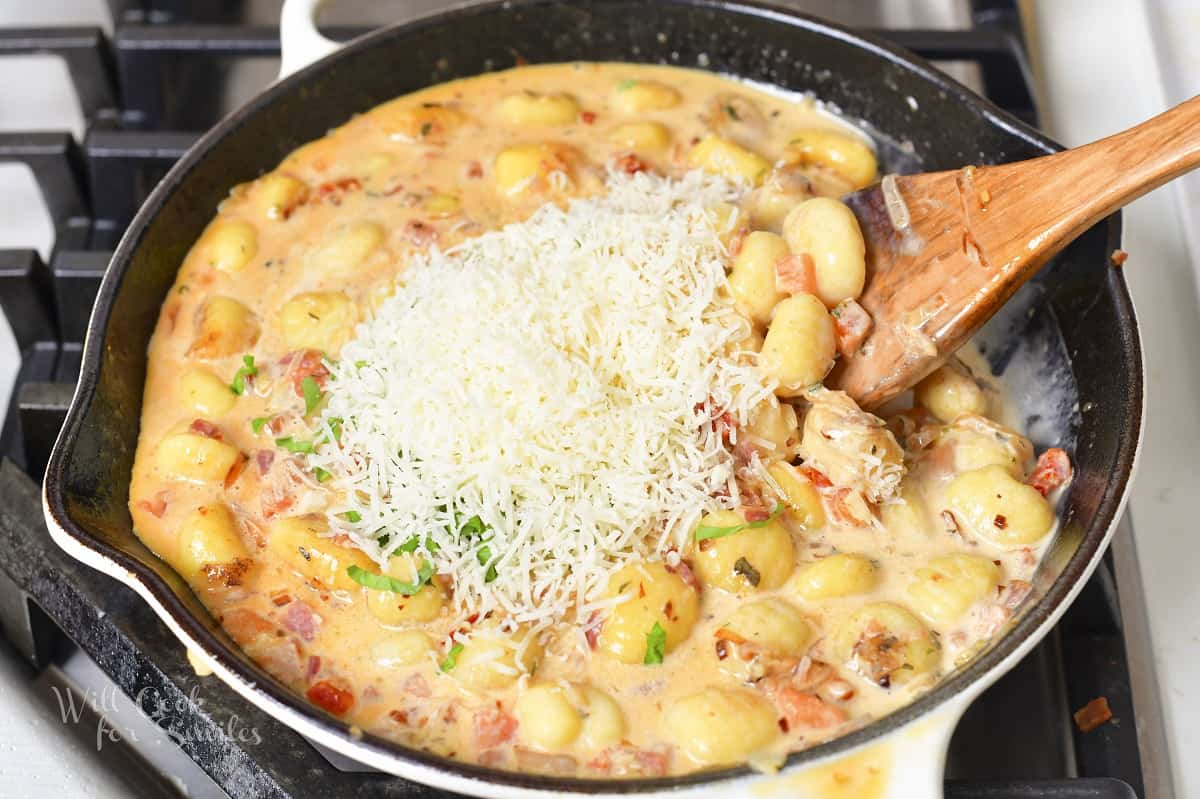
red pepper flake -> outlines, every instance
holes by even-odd
[[[285,592],[273,594],[271,598],[273,604],[278,607],[281,607],[286,605],[292,601],[292,597]]]
[[[1112,719],[1112,713],[1108,705],[1106,697],[1099,697],[1092,700],[1082,708],[1074,713],[1074,720],[1080,731],[1086,733],[1096,729]]]
[[[472,161],[467,165],[466,174],[469,179],[478,179],[483,177],[483,170],[481,164],[477,161]]]
[[[993,522],[994,526],[998,529],[1003,530],[1007,528],[1007,520],[1005,516],[1001,514],[995,516]]]
[[[1068,455],[1061,448],[1050,448],[1039,455],[1034,469],[1026,482],[1045,496],[1070,480],[1073,472]]]
[[[648,171],[649,167],[638,156],[628,153],[617,157],[614,165],[617,170],[629,175],[638,173]]]
[[[168,491],[163,490],[156,493],[151,500],[142,500],[138,502],[138,506],[158,518],[162,518],[165,512],[168,503],[169,495]]]
[[[1128,253],[1121,249],[1115,249],[1110,256],[1110,261],[1114,267],[1120,267],[1124,265],[1128,258]]]
[[[408,715],[406,711],[397,709],[389,711],[388,716],[394,721],[403,725],[408,725]]]
[[[585,124],[590,125],[594,123],[597,116],[595,112],[589,111],[581,111],[581,121]]]
[[[790,727],[789,723],[787,719],[783,717],[778,719],[778,724],[781,731],[785,734],[789,732]]]
[[[354,704],[354,696],[352,692],[340,688],[329,681],[324,680],[316,683],[307,690],[306,696],[312,703],[334,715],[341,715],[347,712]]]
[[[239,454],[238,458],[228,471],[224,480],[224,487],[227,491],[232,488],[244,470],[248,462],[248,458],[243,454]]]

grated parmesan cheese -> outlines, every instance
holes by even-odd
[[[739,188],[719,178],[694,172],[676,180],[646,174],[610,174],[605,196],[573,201],[565,210],[548,203],[526,221],[411,260],[397,289],[343,348],[328,386],[322,426],[341,419],[340,445],[325,443],[309,462],[330,472],[341,503],[331,508],[335,525],[380,564],[416,535],[419,554],[453,579],[460,614],[500,611],[513,622],[539,624],[571,618],[585,624],[610,574],[629,560],[653,559],[682,544],[701,514],[738,505],[733,458],[709,420],[726,411],[745,426],[754,407],[772,395],[774,387],[738,349],[750,329],[723,291],[725,254],[716,225],[715,205],[737,199]],[[482,535],[459,534],[475,515],[488,527]]]

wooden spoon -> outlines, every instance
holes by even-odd
[[[857,352],[841,360],[825,383],[845,391],[864,407],[876,407],[906,390],[939,366],[976,332],[1043,264],[1096,222],[1140,196],[1200,165],[1200,99],[1199,95],[1127,131],[1078,148],[1022,162],[908,176],[888,176],[880,183],[843,198],[857,215],[866,242],[867,282],[859,303],[873,316],[873,330]]]

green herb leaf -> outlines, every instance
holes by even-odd
[[[489,563],[493,557],[490,547],[485,545],[477,551],[477,560],[481,566],[486,566],[485,583],[489,583],[493,581],[497,578],[498,574],[494,563]]]
[[[740,117],[738,113],[734,107],[727,103],[724,107],[725,112],[729,117],[735,121],[740,121]]]
[[[459,643],[455,643],[450,649],[444,659],[439,666],[440,671],[444,673],[449,672],[455,668],[457,664],[457,658],[465,646]]]
[[[252,355],[245,355],[243,358],[243,366],[238,369],[230,386],[231,391],[236,395],[240,396],[244,394],[246,390],[246,378],[256,375],[258,371]]]
[[[311,415],[313,411],[321,401],[322,393],[316,380],[310,375],[303,378],[301,382],[301,388],[303,397],[305,401],[305,415]]]
[[[475,515],[466,520],[466,523],[462,522],[460,514],[456,512],[456,523],[459,524],[459,535],[469,537],[477,536],[481,535],[489,529],[479,516]]]
[[[314,467],[314,475],[319,483],[322,483],[328,480],[332,475],[331,473],[320,467]]]
[[[617,91],[625,91],[635,86],[637,81],[632,79],[628,79],[622,81],[617,84]]]
[[[359,512],[351,510],[343,513],[340,515],[347,521],[353,523],[361,522],[362,518],[361,514]]]
[[[644,660],[644,665],[658,665],[662,663],[664,658],[666,642],[666,631],[661,627],[660,623],[656,621],[651,629],[646,636],[647,645]]]
[[[252,432],[256,435],[260,434],[263,428],[269,420],[269,417],[257,417],[251,420],[251,424]]]
[[[757,587],[761,580],[760,574],[749,562],[746,558],[742,557],[735,562],[733,570],[735,574],[742,575],[752,587]]]
[[[356,582],[369,588],[376,590],[388,591],[406,596],[411,596],[415,594],[431,579],[435,572],[434,568],[428,561],[424,561],[418,570],[416,582],[405,582],[388,576],[370,572],[355,565],[351,565],[347,570],[348,576]]]
[[[273,439],[276,446],[278,446],[294,454],[312,454],[315,450],[314,443],[310,441],[296,439],[290,436]]]
[[[420,546],[420,540],[418,536],[413,536],[400,545],[396,550],[396,552],[412,553]]]
[[[328,423],[333,435],[335,441],[340,444],[341,442],[343,419],[340,417],[332,417],[328,419]]]
[[[354,364],[357,370],[363,368],[369,364],[366,360],[359,360]]]
[[[735,534],[747,529],[753,529],[765,527],[781,513],[783,508],[782,504],[777,504],[771,516],[764,520],[753,522],[746,522],[741,524],[725,527],[703,526],[697,526],[694,537],[696,541],[719,538]]]

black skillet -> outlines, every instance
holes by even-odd
[[[1126,497],[1143,426],[1142,365],[1137,326],[1123,279],[1107,258],[1119,242],[1120,224],[1116,214],[1084,234],[1024,289],[981,335],[984,352],[1013,395],[1039,446],[1066,443],[1076,467],[1060,530],[1015,625],[988,650],[912,704],[843,738],[791,756],[780,776],[764,777],[739,767],[679,777],[611,782],[500,772],[435,756],[361,733],[305,702],[252,663],[222,631],[181,578],[136,539],[125,503],[138,431],[147,347],[161,305],[185,254],[230,188],[273,168],[291,150],[378,103],[435,83],[526,62],[603,61],[653,62],[703,68],[818,96],[875,136],[884,170],[911,173],[1032,158],[1061,148],[897,46],[789,11],[755,3],[685,0],[517,1],[457,9],[368,34],[271,87],[211,130],[169,172],[142,207],[115,252],[98,295],[87,338],[79,387],[45,476],[45,510],[52,536],[66,551],[137,589],[175,633],[240,693],[306,735],[365,763],[412,779],[467,793],[499,795],[714,792],[720,796],[749,795],[774,780],[803,780],[817,763],[872,741],[867,757],[876,757],[893,796],[938,795],[946,741],[961,710],[1041,638],[1075,596],[1103,553]],[[793,796],[802,790],[799,781],[777,786]]]

